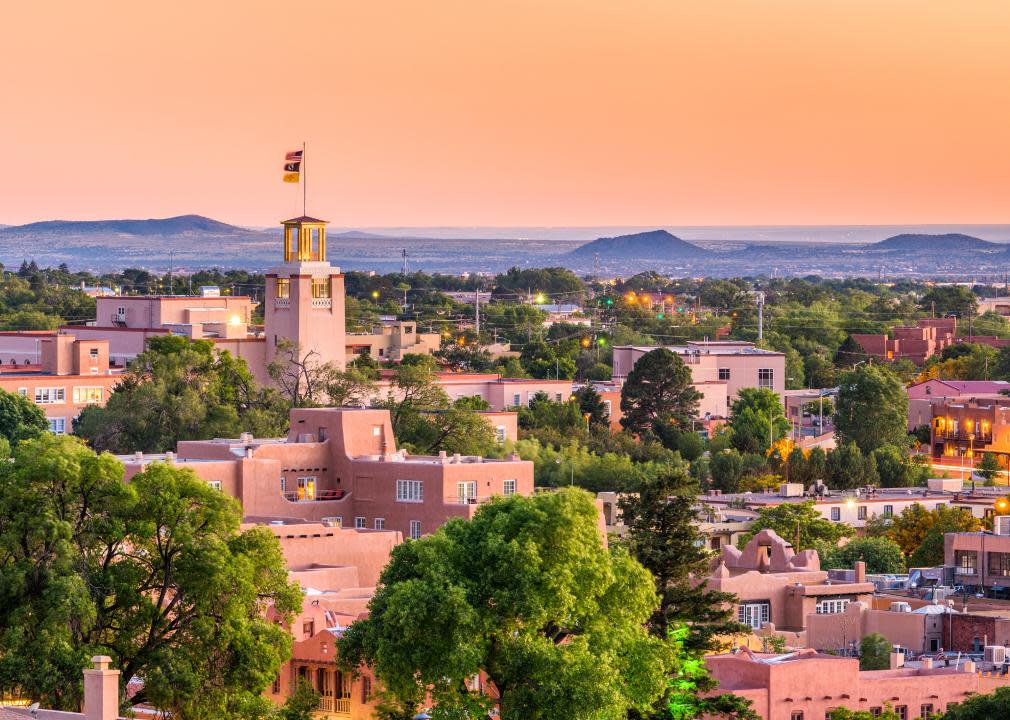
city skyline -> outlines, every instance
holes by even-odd
[[[0,63],[9,108],[0,123],[10,170],[0,181],[0,223],[202,214],[238,224],[266,226],[300,210],[300,189],[279,182],[284,152],[308,141],[309,209],[341,226],[507,226],[1007,223],[1010,149],[1000,123],[1010,109],[1010,61],[999,32],[1010,20],[1010,7],[998,2],[973,3],[969,9],[940,3],[808,2],[782,0],[773,3],[517,2],[501,7],[464,3],[363,5],[324,3],[178,3],[157,11],[127,3],[108,3],[100,10],[64,3],[10,7]]]

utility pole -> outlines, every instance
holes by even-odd
[[[758,312],[758,334],[757,338],[759,342],[763,339],[763,310],[765,302],[765,294],[761,291],[756,291],[753,293],[756,301]]]
[[[403,276],[406,277],[408,272],[407,249],[403,248],[401,252],[402,256],[403,267],[402,272]]]
[[[480,332],[480,286],[478,282],[475,292],[475,331],[479,342]]]

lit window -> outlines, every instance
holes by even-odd
[[[312,279],[312,298],[330,298],[330,286],[329,279]]]
[[[222,485],[221,481],[207,481],[207,485],[212,489],[219,491],[223,490],[222,489]]]
[[[276,282],[276,298],[290,298],[290,280],[286,278],[282,279],[278,278]]]
[[[409,527],[409,537],[416,540],[421,538],[421,525],[420,521],[415,520],[411,520]]]
[[[423,502],[423,481],[415,480],[396,480],[396,500],[400,502]]]
[[[73,404],[101,404],[104,400],[104,387],[90,387],[82,386],[73,388]]]
[[[507,479],[503,481],[503,495],[510,496],[516,494],[516,479]]]

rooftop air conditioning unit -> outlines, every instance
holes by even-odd
[[[994,517],[994,531],[996,535],[1010,536],[1010,515],[999,515]]]
[[[906,613],[910,613],[912,612],[910,604],[906,602],[891,602],[889,608],[890,612]]]
[[[996,665],[1002,665],[1006,663],[1006,647],[997,645],[987,646],[984,649],[984,661],[988,663],[992,663]]]
[[[205,297],[220,297],[221,293],[220,288],[216,286],[200,286],[199,290],[200,296]]]

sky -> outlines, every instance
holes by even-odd
[[[1004,0],[542,0],[283,0],[175,0],[169,2],[38,0],[5,4],[0,14],[0,148],[6,167],[0,175],[0,223],[202,214],[235,224],[270,225],[300,210],[300,188],[280,182],[284,152],[307,142],[308,211],[341,227],[408,226],[506,226],[1010,223],[1010,4]]]

